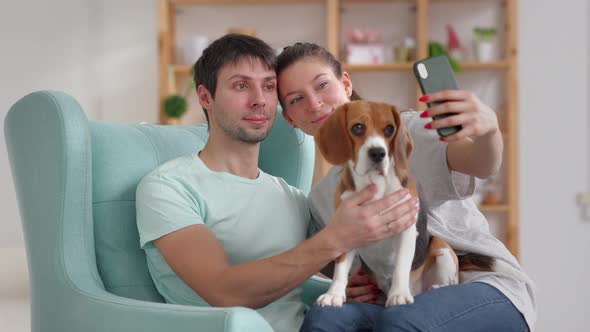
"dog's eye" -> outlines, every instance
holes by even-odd
[[[384,133],[385,137],[392,137],[395,132],[395,129],[393,125],[387,125],[384,130]]]
[[[364,124],[358,123],[357,123],[353,125],[351,129],[352,133],[357,136],[360,136],[364,135],[365,131],[366,128]]]

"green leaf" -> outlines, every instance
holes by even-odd
[[[455,73],[460,73],[463,71],[461,66],[459,62],[450,56],[447,51],[443,45],[437,42],[433,41],[429,42],[429,57],[440,56],[438,55],[443,55],[447,57],[452,68]]]

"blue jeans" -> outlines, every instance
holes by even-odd
[[[454,332],[473,331],[492,331],[496,332],[529,331],[528,326],[523,316],[505,296],[495,288],[486,283],[475,283],[449,286],[429,291],[414,297],[414,304],[389,307],[365,303],[346,303],[341,307],[327,307],[313,306],[307,314],[301,328],[301,332],[374,331],[378,332],[393,331],[426,331],[435,332],[450,331]]]

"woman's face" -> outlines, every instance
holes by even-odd
[[[340,80],[336,77],[331,67],[320,60],[313,58],[308,58],[299,61],[286,68],[278,77],[279,88],[281,93],[280,97],[283,101],[286,109],[282,111],[283,115],[291,125],[313,136],[325,119],[340,105],[348,102],[352,92],[352,85],[348,73],[344,72]]]

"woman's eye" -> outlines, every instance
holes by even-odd
[[[384,133],[385,137],[392,137],[395,132],[395,129],[393,125],[387,125],[384,130]]]
[[[321,82],[323,83],[319,84],[319,88],[321,89],[325,88],[328,84],[328,82]]]
[[[354,135],[359,136],[360,136],[364,135],[366,128],[364,124],[360,123],[357,123],[352,126],[351,131]]]
[[[292,105],[298,102],[303,98],[301,97],[296,97],[290,101],[291,106]]]

